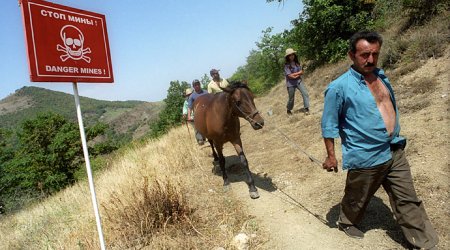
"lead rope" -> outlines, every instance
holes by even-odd
[[[300,146],[291,139],[283,132],[277,128],[275,127],[272,128],[274,129],[278,132],[289,142],[296,148],[301,152],[307,156],[311,161],[315,163],[321,167],[322,167],[322,162],[317,159],[311,155],[301,148],[300,147]]]
[[[306,207],[287,193],[281,188],[276,185],[276,183],[272,182],[274,188],[281,192],[283,194],[290,199],[293,204],[299,207],[316,218],[318,220],[325,225],[329,225],[328,221],[324,219],[320,215],[313,212]],[[309,154],[304,150],[302,149],[292,140],[284,133],[276,127],[273,126],[271,127],[285,137],[284,138],[288,141],[303,153],[308,156],[309,159],[313,162],[322,167],[322,163],[317,159]],[[252,114],[245,116],[245,119],[250,122],[252,122],[262,127],[264,127],[264,126],[253,119],[254,115],[255,115],[260,112],[257,110],[253,112],[252,113]],[[240,109],[238,105],[235,104],[236,108],[244,115],[246,114]]]
[[[322,162],[317,159],[308,153],[304,150],[296,143],[291,139],[283,132],[281,130],[274,126],[272,126],[272,129],[276,130],[279,133],[289,142],[296,148],[301,152],[307,156],[313,162],[322,167]],[[244,119],[250,122],[252,122],[262,127],[264,127],[264,126],[253,119],[251,118],[255,115],[259,113],[259,112],[260,111],[256,110],[249,115],[245,116],[245,118]],[[244,115],[246,114],[239,108],[239,107],[236,103],[234,103],[237,109]]]

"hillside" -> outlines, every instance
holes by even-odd
[[[248,206],[250,214],[260,218],[261,223],[271,234],[270,240],[264,249],[300,249],[331,249],[402,249],[405,243],[401,231],[391,216],[389,200],[384,190],[380,189],[371,202],[362,225],[366,235],[364,240],[350,239],[336,229],[335,223],[338,213],[338,205],[343,194],[346,173],[340,170],[337,174],[324,172],[319,164],[311,161],[303,151],[322,162],[325,157],[325,150],[320,130],[320,120],[323,107],[323,91],[329,82],[348,68],[350,62],[346,61],[333,66],[325,67],[304,79],[310,92],[312,113],[309,117],[297,112],[292,118],[285,115],[285,105],[286,95],[284,86],[281,82],[269,95],[256,101],[258,108],[265,113],[267,127],[257,137],[248,124],[242,133],[245,148],[254,173],[260,177],[259,185],[264,191],[262,199],[255,202],[247,199],[246,187],[242,183],[237,193]],[[393,76],[393,85],[398,102],[402,129],[401,134],[408,139],[406,153],[411,166],[417,192],[423,200],[429,216],[440,237],[440,249],[448,249],[450,245],[448,234],[450,230],[449,203],[449,131],[449,91],[450,49],[448,45],[444,55],[438,59],[428,59],[409,73],[399,75],[409,65],[403,65],[393,70],[387,71],[388,76]],[[296,95],[296,107],[301,107],[301,95]],[[268,110],[272,110],[273,116],[267,115]],[[340,157],[340,147],[338,143],[337,150]],[[280,131],[288,136],[288,141]],[[229,149],[229,154],[233,154],[233,149]]]
[[[225,144],[224,152],[232,188],[232,192],[222,192],[222,178],[214,169],[209,146],[198,147],[194,142],[192,133],[183,126],[173,129],[161,139],[137,145],[125,151],[111,162],[109,168],[96,178],[96,188],[102,216],[106,243],[109,249],[142,248],[153,249],[234,249],[233,238],[240,232],[249,236],[249,249],[406,249],[402,233],[392,217],[388,198],[384,190],[380,189],[370,203],[361,226],[366,235],[363,240],[352,239],[336,229],[335,223],[346,176],[346,172],[326,173],[317,162],[311,161],[305,153],[320,161],[326,156],[320,129],[320,120],[323,104],[323,91],[329,82],[349,67],[350,61],[343,61],[338,64],[326,66],[304,78],[311,96],[311,115],[306,116],[299,111],[289,118],[285,113],[286,90],[282,81],[266,96],[256,99],[256,105],[264,115],[266,125],[262,130],[254,131],[246,121],[241,120],[243,146],[261,196],[257,201],[249,198],[245,178],[238,164],[239,160],[230,144]],[[398,75],[392,83],[398,99],[401,115],[402,135],[408,138],[406,153],[411,166],[417,193],[424,202],[428,214],[440,237],[439,249],[450,249],[449,158],[449,91],[450,49],[448,45],[443,56],[436,59],[428,59],[409,73],[398,74],[402,67],[388,71],[388,75]],[[86,183],[79,183],[50,198],[44,202],[14,215],[1,218],[0,231],[0,248],[19,249],[31,246],[35,249],[49,248],[68,249],[79,248],[98,249],[98,241]],[[157,201],[147,193],[166,183],[175,183],[177,192],[169,197],[179,196],[180,206],[192,209],[183,221],[174,224],[165,222],[162,228],[152,228],[149,206]],[[295,109],[301,108],[301,98],[297,91]],[[421,85],[424,81],[434,87],[425,87]],[[339,143],[336,152],[340,156]]]
[[[136,138],[142,136],[148,129],[148,124],[153,120],[157,118],[159,113],[163,106],[163,102],[125,101],[105,101],[84,97],[80,97],[80,103],[83,115],[85,126],[89,126],[99,122],[103,122],[109,125],[118,134],[126,134]],[[0,100],[0,128],[16,128],[23,120],[33,118],[37,113],[44,112],[52,112],[60,114],[71,121],[76,122],[76,113],[73,95],[37,87],[23,87],[4,99]]]

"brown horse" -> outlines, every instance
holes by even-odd
[[[203,95],[198,97],[193,104],[195,121],[194,122],[196,129],[210,142],[215,162],[218,159],[224,182],[224,187],[228,189],[230,182],[225,170],[225,159],[223,155],[223,145],[227,142],[231,142],[235,149],[245,170],[247,177],[246,182],[249,188],[250,197],[254,199],[259,197],[252,175],[249,169],[247,160],[244,154],[240,134],[240,124],[239,117],[246,119],[256,131],[264,126],[264,121],[255,106],[253,94],[249,89],[247,85],[240,82],[232,82],[229,87],[223,88],[223,92],[214,95],[210,94]]]

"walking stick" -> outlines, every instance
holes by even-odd
[[[193,143],[191,136],[191,135],[188,123],[187,119],[186,118],[185,122],[188,132],[188,133],[191,143]]]

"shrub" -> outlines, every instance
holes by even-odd
[[[148,245],[153,235],[171,225],[177,225],[178,228],[183,227],[189,228],[189,217],[193,211],[189,206],[184,193],[176,186],[169,181],[161,181],[155,180],[152,186],[149,189],[148,178],[144,178],[142,188],[137,192],[132,192],[131,199],[126,201],[127,196],[113,193],[107,206],[103,204],[109,229],[116,233],[116,239],[113,240],[113,244],[117,244],[123,247],[131,247],[139,245]]]

